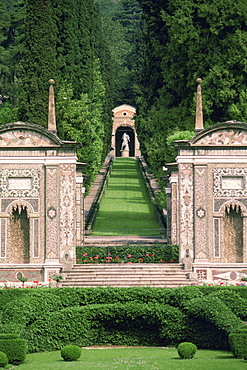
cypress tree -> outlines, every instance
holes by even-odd
[[[41,125],[47,127],[48,92],[48,79],[57,77],[56,56],[56,31],[52,15],[52,11],[51,0],[27,0],[25,26],[25,53],[23,61],[23,70],[20,74],[22,89],[22,93],[19,97],[19,114],[22,120]]]

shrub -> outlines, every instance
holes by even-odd
[[[68,345],[64,347],[63,347],[61,351],[61,357],[66,361],[75,361],[79,359],[82,351],[80,347],[75,345]]]
[[[231,333],[229,336],[229,341],[231,349],[231,350],[233,353],[234,357],[238,358],[242,358],[246,359],[247,357],[247,329],[243,329],[236,333]]]
[[[219,298],[231,309],[233,313],[244,321],[246,320],[247,322],[247,300],[241,297],[236,291],[232,290],[217,290],[215,291],[208,296],[213,297],[215,297]]]
[[[8,363],[8,359],[5,353],[4,352],[0,352],[0,367],[5,367]]]
[[[27,345],[26,340],[22,339],[0,339],[0,351],[4,352],[7,356],[9,364],[10,363],[16,365],[23,363],[26,357],[27,349]]]
[[[197,349],[196,345],[190,342],[182,342],[184,343],[180,343],[177,348],[178,355],[179,355],[181,359],[192,359],[194,356],[197,350]]]
[[[28,341],[29,352],[48,351],[56,350],[72,343],[82,347],[83,346],[95,345],[108,343],[126,345],[176,345],[184,339],[184,333],[186,330],[186,317],[179,309],[168,305],[158,304],[142,304],[134,302],[130,302],[125,304],[118,303],[110,304],[97,304],[78,307],[69,307],[38,320],[27,328],[24,336]]]
[[[20,338],[20,335],[19,334],[7,333],[2,333],[4,334],[0,334],[0,340],[9,339],[15,339]]]
[[[29,325],[37,319],[43,316],[52,311],[59,310],[62,306],[60,299],[47,291],[45,293],[37,292],[25,297],[15,301],[7,303],[2,312],[2,323],[7,324],[13,322],[16,324],[20,324],[24,326]]]
[[[76,261],[78,264],[85,263],[120,263],[125,262],[140,263],[140,257],[143,264],[144,263],[178,263],[179,259],[179,247],[176,245],[170,245],[134,246],[127,245],[125,246],[121,246],[113,247],[115,246],[101,247],[79,246],[76,250]]]
[[[219,298],[208,295],[201,298],[196,298],[185,302],[183,309],[190,316],[197,318],[203,319],[209,322],[214,324],[219,330],[225,331],[228,335],[232,332],[236,332],[245,327],[245,323],[233,313],[230,308],[226,306],[224,302],[219,299]]]

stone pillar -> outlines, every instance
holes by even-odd
[[[180,205],[180,210],[179,215],[180,223],[179,221],[180,229],[178,230],[178,234],[180,238],[180,262],[184,264],[186,270],[192,269],[192,263],[194,256],[194,203],[193,194],[194,190],[193,181],[193,165],[190,163],[180,163],[179,166],[180,181],[179,186],[179,197],[178,202]]]
[[[66,269],[70,269],[75,262],[76,254],[76,214],[77,210],[76,205],[76,164],[61,164],[60,167],[60,261]]]
[[[45,205],[45,246],[45,262],[43,266],[44,274],[44,282],[48,282],[50,276],[55,274],[59,274],[62,267],[59,261],[59,203],[58,205],[59,197],[58,166],[52,166],[46,165],[46,172]]]
[[[194,169],[195,194],[195,251],[195,262],[208,262],[208,216],[208,200],[207,177],[207,166],[201,165],[197,165]]]

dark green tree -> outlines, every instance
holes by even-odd
[[[166,138],[175,131],[188,130],[193,130],[194,123],[196,78],[202,78],[203,102],[205,125],[231,119],[240,119],[247,120],[246,110],[247,48],[247,1],[236,0],[233,4],[232,0],[184,0],[138,0],[143,11],[142,23],[144,52],[142,65],[140,69],[138,108],[136,124],[142,151],[156,173],[160,172],[163,164],[168,160]]]
[[[56,30],[53,18],[52,8],[52,4],[50,0],[27,0],[26,8],[25,31],[25,53],[22,60],[22,70],[20,74],[22,93],[18,98],[19,114],[22,120],[41,125],[47,127],[48,93],[48,81],[51,77],[56,79],[58,73],[56,63]]]

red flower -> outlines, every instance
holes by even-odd
[[[166,261],[162,261],[165,263],[166,263]]]
[[[174,262],[173,258],[172,260],[171,258],[170,262]]]
[[[110,253],[109,251],[108,256],[112,254]]]
[[[127,257],[130,258],[133,256],[130,254],[128,254]]]
[[[119,259],[118,255],[117,257],[116,255],[115,260],[118,261]]]
[[[99,257],[98,256],[97,254],[94,258],[95,258],[97,261]]]
[[[140,258],[138,259],[141,261],[144,259]]]
[[[146,253],[146,256],[149,256],[149,253]]]
[[[88,261],[84,260],[82,261],[85,263]]]
[[[84,257],[88,255],[88,253],[84,253],[83,255]]]
[[[163,260],[160,260],[160,262],[163,262]]]
[[[154,257],[156,255],[152,254],[151,257]]]

